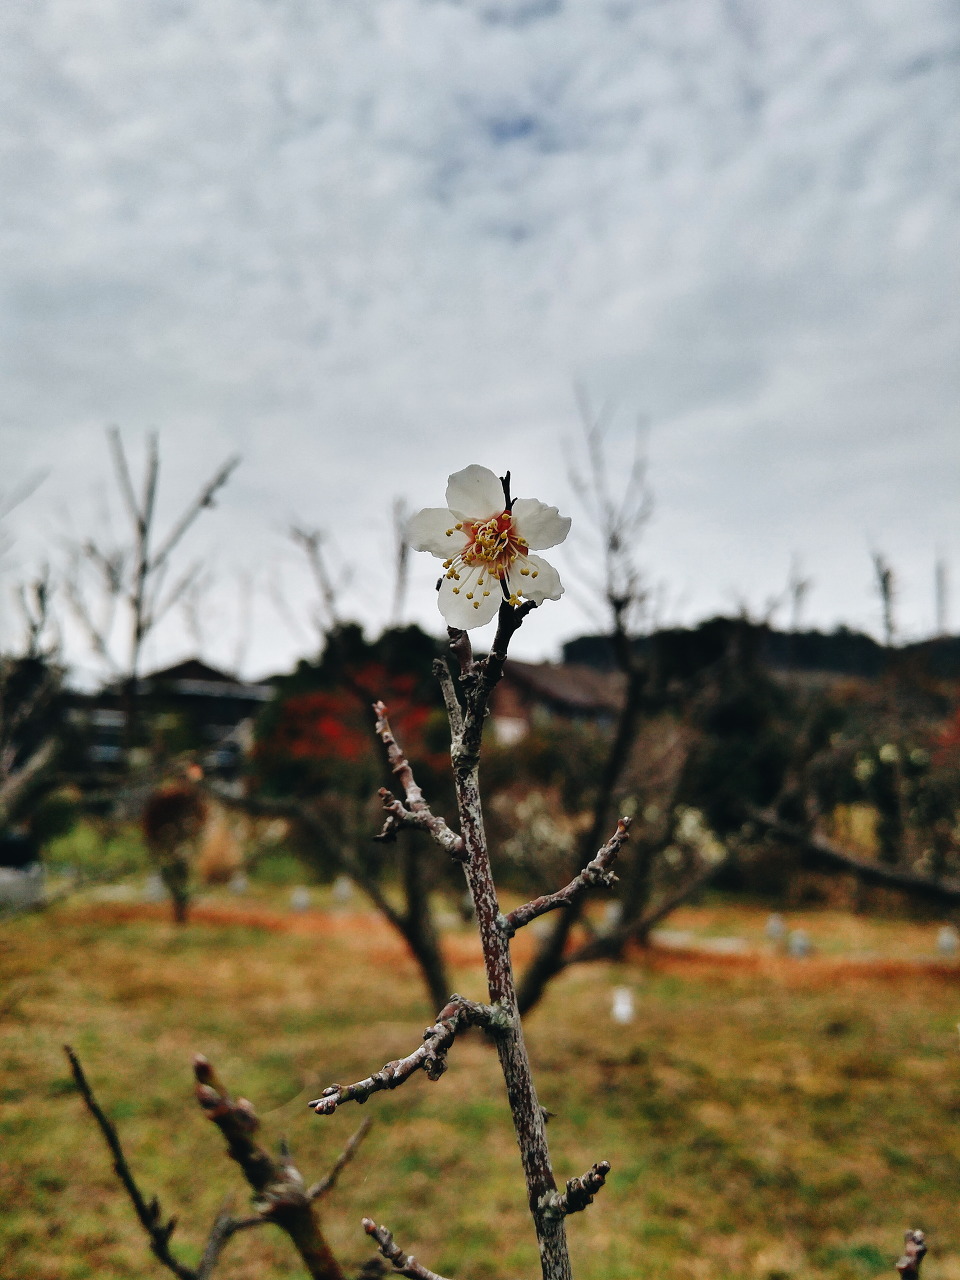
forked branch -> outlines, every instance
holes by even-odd
[[[438,1016],[437,1022],[424,1031],[424,1043],[407,1057],[386,1063],[381,1070],[362,1080],[347,1086],[336,1084],[327,1087],[319,1098],[307,1103],[319,1115],[331,1115],[339,1105],[349,1101],[365,1102],[373,1093],[396,1088],[419,1070],[423,1070],[430,1080],[437,1081],[447,1068],[446,1055],[456,1037],[470,1026],[480,1026],[496,1029],[503,1027],[506,1017],[504,1011],[494,1006],[481,1004],[454,994]]]
[[[377,717],[376,732],[386,747],[388,760],[404,791],[406,806],[387,789],[381,788],[380,793],[387,816],[383,827],[376,839],[386,842],[395,839],[397,831],[403,827],[424,828],[446,852],[459,861],[465,858],[464,840],[450,828],[443,818],[433,814],[414,778],[413,772],[390,727],[385,704],[379,700],[373,705]]]
[[[314,1204],[332,1185],[361,1142],[367,1125],[356,1133],[325,1179],[308,1189],[302,1175],[285,1149],[277,1159],[254,1140],[253,1135],[259,1127],[259,1120],[251,1103],[245,1099],[232,1098],[205,1057],[197,1055],[194,1060],[197,1101],[206,1115],[220,1130],[227,1142],[229,1156],[237,1162],[254,1193],[254,1206],[263,1221],[274,1223],[286,1233],[299,1254],[312,1280],[344,1280],[343,1273],[322,1232]]]
[[[617,877],[612,868],[620,849],[629,837],[630,817],[619,818],[616,832],[597,854],[569,884],[555,893],[539,897],[515,909],[502,918],[501,928],[511,938],[519,929],[533,920],[557,908],[569,906],[590,888],[598,886],[610,887],[617,882]]]

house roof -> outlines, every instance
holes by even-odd
[[[167,668],[149,673],[140,682],[142,687],[148,690],[159,685],[179,694],[204,697],[235,698],[264,702],[271,700],[275,691],[272,685],[261,683],[247,683],[194,657]]]
[[[227,684],[239,683],[236,676],[215,668],[194,656],[171,666],[148,673],[144,678],[157,681],[188,680],[200,680],[208,682],[221,682]]]
[[[603,672],[591,667],[571,664],[527,663],[508,659],[504,669],[504,677],[522,689],[531,697],[577,713],[616,711],[622,703],[624,679],[620,672]]]

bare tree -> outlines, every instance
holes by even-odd
[[[239,463],[239,457],[229,458],[204,485],[162,536],[157,536],[155,525],[160,463],[159,439],[155,432],[148,437],[147,455],[140,484],[136,486],[119,429],[110,428],[107,435],[115,478],[128,524],[128,536],[117,545],[106,545],[91,536],[71,548],[69,569],[65,585],[67,597],[94,653],[122,681],[128,744],[137,736],[137,689],[144,643],[157,624],[185,595],[202,574],[202,564],[193,563],[175,579],[170,580],[174,552],[202,512],[213,506],[217,495]],[[125,613],[125,635],[118,645],[113,641],[117,612]],[[87,571],[94,577],[93,592],[86,584]]]
[[[624,682],[620,708],[596,785],[590,817],[577,848],[576,865],[583,865],[609,825],[614,805],[621,802],[622,782],[635,752],[645,715],[662,709],[655,659],[641,657],[637,642],[645,620],[648,595],[645,575],[638,559],[638,543],[652,511],[641,427],[634,431],[629,466],[611,465],[607,448],[608,409],[595,414],[582,391],[577,391],[584,431],[585,459],[572,467],[570,478],[598,542],[603,574],[581,574],[607,615],[611,650]],[[526,1012],[539,1001],[552,978],[572,963],[620,955],[628,940],[645,940],[654,926],[715,878],[726,857],[716,855],[716,843],[685,840],[675,793],[683,774],[678,766],[662,809],[663,821],[643,824],[633,843],[634,852],[623,878],[617,918],[601,933],[570,949],[571,933],[577,924],[586,924],[582,898],[560,914],[522,976],[519,986],[520,1009]],[[681,883],[667,882],[658,902],[651,902],[657,858],[680,845],[683,849]],[[700,849],[710,848],[710,857],[700,857]]]

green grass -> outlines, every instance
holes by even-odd
[[[109,909],[78,902],[4,925],[0,947],[0,1274],[19,1280],[125,1279],[166,1275],[150,1255],[97,1132],[73,1089],[60,1046],[73,1043],[121,1137],[144,1190],[181,1218],[177,1236],[184,1261],[195,1261],[209,1223],[228,1192],[245,1202],[243,1182],[191,1098],[190,1055],[205,1052],[235,1092],[255,1101],[268,1144],[286,1136],[307,1179],[321,1175],[365,1114],[377,1123],[324,1213],[333,1248],[352,1266],[370,1253],[358,1223],[364,1213],[390,1225],[401,1244],[434,1270],[461,1280],[532,1280],[539,1272],[496,1056],[478,1036],[455,1045],[447,1074],[435,1085],[422,1078],[320,1120],[302,1105],[323,1084],[353,1080],[415,1047],[432,1013],[424,1004],[415,967],[376,921],[302,934],[138,920],[111,924]],[[559,1177],[569,1177],[608,1157],[614,1172],[592,1207],[568,1221],[577,1280],[635,1280],[646,1277],[868,1280],[891,1269],[907,1226],[930,1232],[929,1280],[960,1280],[960,1080],[956,1026],[960,997],[952,983],[926,978],[825,980],[815,966],[797,967],[795,981],[727,967],[634,964],[574,969],[557,982],[529,1021],[527,1035]],[[218,1273],[228,1280],[275,1280],[302,1274],[285,1238],[269,1230],[235,1238]],[[623,983],[634,989],[638,1018],[624,1029],[609,1019],[610,989]],[[455,988],[482,999],[482,975],[468,966],[453,973]],[[749,934],[756,922],[724,906],[719,923],[728,931]]]

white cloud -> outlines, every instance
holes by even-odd
[[[810,617],[873,623],[867,540],[883,545],[911,584],[931,580],[934,547],[958,553],[957,474],[957,96],[960,23],[948,2],[733,0],[462,0],[271,0],[47,1],[0,15],[0,80],[6,87],[0,149],[3,345],[0,414],[5,472],[51,466],[49,480],[16,521],[21,565],[68,506],[80,524],[94,479],[105,470],[102,424],[162,428],[171,501],[237,446],[247,458],[205,540],[221,571],[289,556],[277,531],[290,516],[333,528],[359,570],[350,605],[373,625],[386,615],[390,498],[399,491],[414,505],[436,502],[447,473],[473,460],[513,468],[522,489],[561,501],[567,484],[559,435],[574,431],[573,377],[649,418],[657,515],[647,541],[652,573],[684,598],[687,617],[727,604],[735,590],[757,603],[781,587],[795,549],[816,581]],[[583,618],[565,601],[528,628],[528,652],[580,628]],[[267,602],[259,596],[258,660],[287,644]],[[932,590],[903,598],[906,622],[916,630],[932,621]],[[417,616],[432,621],[427,566],[417,566]]]

